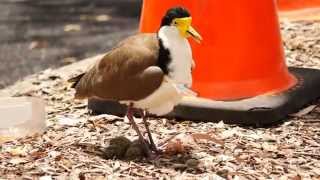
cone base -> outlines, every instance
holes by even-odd
[[[301,68],[289,68],[290,71],[297,77],[299,81],[297,85],[290,89],[281,93],[257,96],[258,97],[235,101],[215,101],[208,99],[191,97],[189,98],[185,98],[181,104],[176,107],[174,111],[166,117],[172,117],[180,119],[186,119],[195,121],[218,122],[222,120],[226,123],[259,127],[263,127],[275,124],[286,118],[288,114],[296,112],[305,105],[320,97],[319,88],[320,90],[320,70]],[[126,111],[126,107],[115,102],[95,100],[91,99],[88,104],[89,109],[98,114],[103,113],[118,115],[124,115]]]

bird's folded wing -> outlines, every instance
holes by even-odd
[[[93,97],[111,100],[121,101],[130,100],[139,100],[145,98],[157,89],[161,85],[164,75],[161,69],[156,66],[158,55],[153,50],[149,48],[130,45],[124,45],[114,49],[107,54],[90,70],[84,75],[76,86],[76,98],[87,98]]]

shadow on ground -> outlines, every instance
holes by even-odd
[[[54,68],[72,62],[104,52],[109,49],[117,42],[127,36],[136,32],[140,12],[141,0],[47,0],[2,0],[0,3],[0,60],[1,64],[0,69],[0,88],[12,83],[28,75],[45,69],[50,67]]]
[[[197,174],[204,172],[200,166],[199,156],[192,154],[192,152],[187,149],[184,153],[179,153],[169,154],[165,152],[159,153],[154,154],[153,158],[150,159],[146,158],[146,152],[139,140],[137,139],[134,141],[130,142],[130,140],[123,136],[119,136],[121,137],[116,137],[111,139],[108,147],[104,148],[98,145],[79,144],[75,144],[76,148],[81,148],[83,152],[87,153],[89,155],[98,156],[103,159],[110,160],[120,160],[126,162],[134,162],[138,164],[145,164],[145,163],[154,165],[158,167],[163,167],[176,170],[176,171],[187,172]]]

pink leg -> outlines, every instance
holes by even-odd
[[[156,152],[159,152],[153,140],[152,135],[150,131],[149,126],[147,120],[148,113],[146,111],[146,115],[143,110],[139,110],[139,112],[143,120],[143,122],[145,126],[149,139],[151,146],[152,150]]]
[[[143,146],[143,147],[146,151],[147,157],[150,158],[151,156],[151,151],[148,144],[146,142],[137,125],[134,120],[134,118],[132,110],[132,105],[131,103],[128,107],[127,114],[127,116],[134,129],[138,135],[140,141]]]

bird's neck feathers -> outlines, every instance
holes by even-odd
[[[166,34],[172,34],[172,33],[174,30],[169,28],[168,26],[163,26],[159,31],[157,35],[158,36],[159,44],[160,49],[159,50],[158,65],[166,75],[168,75],[170,70],[169,69],[169,64],[172,60],[170,54],[170,52],[168,44],[168,39],[170,36]],[[172,32],[170,32],[171,30]]]
[[[163,71],[167,75],[178,82],[185,83],[189,83],[189,76],[191,68],[192,58],[192,53],[190,45],[187,39],[180,35],[179,31],[176,27],[170,26],[164,26],[160,28],[158,34],[159,44],[160,46],[158,64]],[[188,76],[188,80],[184,80],[186,76]]]
[[[179,31],[176,27],[172,26],[163,26],[163,28],[162,26],[158,32],[158,35],[159,37],[163,42],[166,47],[168,47],[171,40],[172,41],[182,41],[187,39],[183,37],[182,37],[179,32]]]

